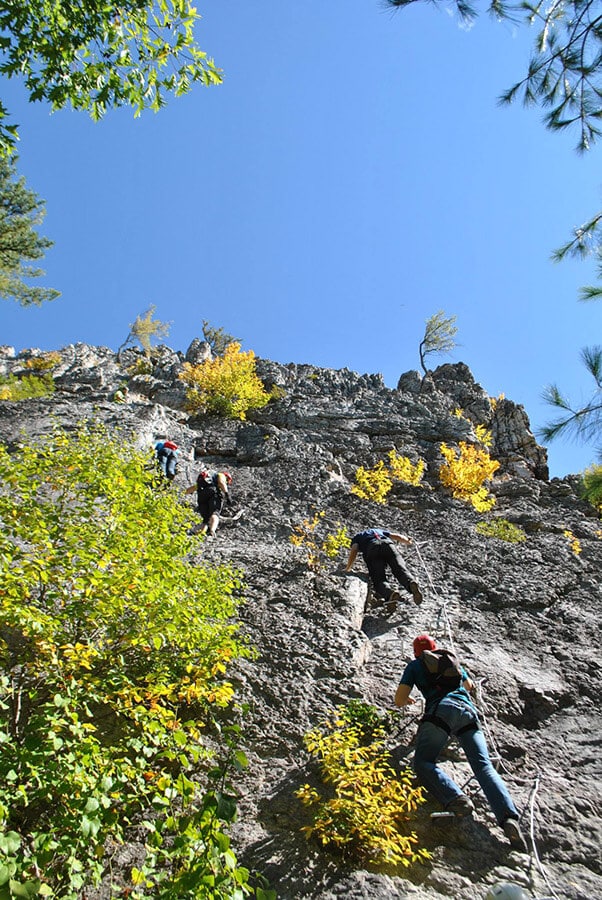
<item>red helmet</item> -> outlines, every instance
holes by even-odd
[[[178,445],[177,444],[169,440],[164,442],[164,447],[168,449],[174,450],[178,449]]]
[[[434,639],[427,634],[421,634],[414,639],[413,644],[413,648],[415,657],[418,658],[424,650],[436,650],[436,643]]]

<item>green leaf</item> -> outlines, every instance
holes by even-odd
[[[248,767],[249,763],[248,758],[242,750],[237,750],[234,755],[234,761],[235,767],[237,771],[242,771]]]
[[[37,879],[33,881],[19,882],[12,879],[9,883],[10,891],[13,897],[20,898],[25,898],[25,900],[36,896],[39,892],[41,882]]]
[[[19,849],[21,845],[21,838],[19,834],[13,831],[8,831],[4,835],[0,834],[0,851],[6,853],[7,855],[16,853]]]
[[[217,796],[217,803],[216,814],[219,819],[228,822],[232,822],[236,818],[237,806],[235,799],[233,797],[219,793]]]

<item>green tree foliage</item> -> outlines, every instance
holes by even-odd
[[[53,242],[37,233],[36,226],[40,225],[45,215],[44,202],[33,192],[26,188],[24,178],[16,179],[14,161],[0,158],[0,297],[15,300],[23,306],[36,305],[59,296],[59,292],[53,289],[29,285],[26,280],[43,276],[44,271],[30,264],[42,258]]]
[[[239,578],[230,568],[192,565],[191,556],[199,539],[187,536],[195,515],[170,492],[158,490],[153,464],[124,440],[112,440],[100,429],[84,426],[71,437],[57,430],[44,444],[26,445],[14,456],[0,449],[0,897],[51,897],[78,900],[102,879],[133,899],[239,898],[250,892],[247,870],[238,866],[224,829],[236,813],[228,774],[246,763],[236,746],[238,725],[226,716],[234,691],[226,679],[228,662],[247,651],[237,634],[236,613]],[[125,872],[114,868],[113,857],[122,842],[133,839],[143,846],[135,867]],[[219,729],[212,731],[215,711],[219,710]]]
[[[599,3],[595,0],[560,0],[549,4],[539,0],[532,2],[506,3],[501,0],[490,0],[488,11],[499,20],[516,22],[520,15],[528,25],[537,27],[533,52],[526,74],[500,96],[500,103],[510,103],[519,96],[526,106],[539,105],[545,110],[544,123],[553,131],[563,130],[575,125],[579,130],[578,149],[587,151],[600,134],[599,120],[602,115],[602,52]],[[465,0],[455,0],[455,6],[462,20],[468,24],[478,16],[474,7]],[[406,7],[417,0],[386,0],[389,7],[399,8]]]
[[[187,0],[126,0],[116,5],[97,0],[75,3],[60,0],[50,3],[45,0],[5,0],[0,11],[0,74],[7,78],[23,78],[30,101],[47,101],[54,110],[69,106],[87,111],[96,121],[111,107],[130,106],[138,116],[146,107],[157,111],[165,104],[168,93],[178,96],[186,93],[195,81],[209,85],[221,83],[221,75],[214,63],[197,45],[194,38],[194,26],[199,17],[193,4]],[[9,154],[18,138],[16,125],[7,124],[8,110],[0,102],[0,153]]]
[[[602,212],[597,212],[589,220],[573,230],[573,234],[570,240],[553,252],[552,257],[557,263],[568,257],[584,259],[592,255],[596,262],[598,278],[602,281]],[[584,301],[596,300],[602,298],[602,285],[585,285],[580,290],[580,299]]]
[[[312,824],[302,829],[308,839],[315,836],[322,845],[338,851],[348,860],[361,864],[386,864],[406,867],[418,861],[425,861],[430,855],[427,850],[419,848],[417,835],[410,828],[417,806],[424,801],[422,788],[414,787],[412,771],[408,769],[398,773],[393,767],[385,745],[383,727],[379,727],[366,704],[347,711],[342,707],[322,726],[307,733],[304,740],[308,752],[318,761],[322,779],[328,787],[322,794],[307,783],[295,793],[312,813]]]
[[[426,320],[425,332],[419,347],[420,362],[425,375],[427,371],[425,363],[426,356],[433,353],[446,353],[452,351],[456,345],[455,338],[457,331],[455,324],[456,316],[446,316],[442,309]]]
[[[545,440],[550,441],[560,436],[569,436],[587,443],[599,441],[602,430],[602,346],[594,346],[581,349],[581,359],[586,369],[594,380],[595,388],[590,400],[583,407],[575,408],[555,383],[547,386],[542,395],[544,400],[562,413],[556,420],[549,423],[540,430],[540,436]]]
[[[476,529],[477,533],[484,536],[498,539],[511,543],[520,543],[526,541],[526,533],[521,527],[503,518],[496,518],[488,521],[482,521],[477,524]]]
[[[188,408],[192,411],[201,411],[244,420],[248,410],[263,407],[269,402],[270,398],[256,372],[254,351],[242,351],[239,343],[235,341],[226,346],[222,355],[195,365],[184,363],[183,372],[178,376],[188,386],[187,395]]]
[[[55,391],[54,379],[50,373],[43,373],[39,375],[25,375],[18,377],[13,375],[7,376],[0,376],[0,401],[9,401],[13,402],[49,396]]]
[[[602,514],[602,465],[594,465],[585,470],[582,477],[581,496],[589,502]]]
[[[202,330],[205,341],[209,344],[214,355],[222,356],[229,345],[235,342],[240,343],[239,339],[235,338],[224,331],[223,327],[215,328],[207,320],[203,320]]]
[[[152,304],[145,312],[137,316],[134,323],[130,324],[130,330],[124,342],[118,349],[118,356],[124,348],[131,344],[136,343],[140,344],[146,356],[150,357],[153,340],[160,340],[168,335],[170,328],[170,323],[164,323],[157,319],[153,319],[156,307]]]

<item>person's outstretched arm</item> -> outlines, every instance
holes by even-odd
[[[412,539],[404,535],[390,532],[390,538],[397,542],[409,545],[413,543]]]
[[[359,549],[357,544],[352,544],[350,550],[348,559],[345,571],[348,572],[350,571],[357,556],[358,550]]]

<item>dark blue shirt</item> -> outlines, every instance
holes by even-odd
[[[373,528],[363,531],[355,535],[351,540],[351,545],[357,545],[360,551],[364,553],[368,545],[374,541],[378,541],[384,538],[390,538],[390,532],[385,530]]]
[[[425,712],[429,713],[436,704],[444,696],[456,697],[473,706],[469,693],[465,688],[460,686],[447,694],[443,696],[437,687],[429,685],[428,674],[425,666],[421,659],[417,658],[407,664],[400,680],[400,684],[403,684],[411,688],[415,686],[419,689],[425,699]],[[469,677],[466,671],[462,668],[462,680],[464,681]]]

